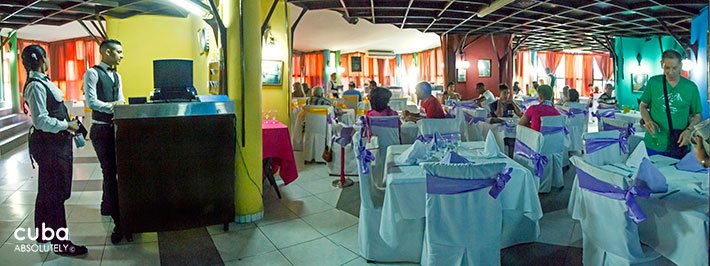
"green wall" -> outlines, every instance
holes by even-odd
[[[616,90],[615,93],[620,106],[628,105],[633,109],[638,109],[637,99],[643,94],[640,92],[631,92],[631,73],[637,73],[648,74],[649,79],[652,76],[664,74],[660,64],[662,51],[659,37],[662,44],[663,50],[673,49],[683,54],[682,49],[671,36],[655,36],[647,38],[639,38],[615,37],[615,50],[620,60],[617,65],[615,75],[616,82],[615,86]],[[641,61],[639,66],[637,58],[638,53],[641,55]]]

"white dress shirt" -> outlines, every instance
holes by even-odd
[[[484,105],[483,107],[487,109],[490,109],[490,104],[496,101],[496,99],[495,97],[490,90],[486,90],[483,94],[483,95],[485,98],[483,105]]]
[[[84,74],[83,81],[85,93],[86,105],[91,109],[95,111],[99,111],[104,113],[113,114],[113,108],[114,104],[109,102],[103,102],[97,98],[96,86],[99,81],[99,77],[97,71],[90,67]],[[113,77],[114,72],[118,78],[118,102],[125,102],[124,96],[122,90],[122,80],[120,74],[111,69],[108,65],[103,62],[100,62],[99,67],[103,68],[111,79],[113,82],[114,76]],[[91,121],[95,124],[107,124],[101,121]]]
[[[25,100],[28,105],[33,125],[36,129],[46,132],[55,133],[68,129],[68,122],[65,120],[60,120],[49,116],[46,100],[47,100],[47,92],[43,84],[49,87],[50,91],[52,94],[53,98],[61,104],[63,104],[64,95],[54,83],[50,82],[46,74],[30,70],[29,77],[39,79],[42,84],[39,83],[35,81],[28,84],[24,91]]]

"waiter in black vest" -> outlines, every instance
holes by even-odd
[[[83,78],[85,93],[85,98],[88,106],[92,111],[92,122],[90,138],[99,160],[103,175],[103,192],[101,210],[101,215],[109,215],[113,218],[115,225],[111,238],[113,245],[118,243],[124,238],[120,226],[120,220],[118,200],[118,192],[113,114],[114,105],[126,103],[122,91],[121,76],[116,72],[115,68],[123,58],[122,47],[119,41],[112,39],[106,39],[100,45],[101,62],[86,71]]]

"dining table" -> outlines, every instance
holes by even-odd
[[[286,186],[298,178],[298,172],[290,137],[288,127],[282,123],[276,120],[262,120],[262,156],[264,173],[264,178],[267,178],[276,191],[280,199],[280,193],[274,179],[274,176],[277,172]]]

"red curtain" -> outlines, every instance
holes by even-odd
[[[316,86],[323,86],[324,74],[324,56],[323,52],[319,51],[318,52],[306,53],[303,58],[303,80],[312,88]]]
[[[584,96],[584,90],[579,90],[583,88],[577,88],[576,84],[575,83],[575,55],[571,54],[566,54],[564,55],[565,61],[565,84],[571,88],[576,89]]]
[[[582,56],[582,67],[581,65],[582,72],[582,76],[581,74],[582,80],[582,85],[585,89],[587,84],[592,84],[593,82],[593,56],[589,54],[587,54]],[[586,96],[588,95],[583,95]]]
[[[417,58],[419,62],[419,80],[423,81],[427,81],[431,83],[438,84],[443,84],[444,80],[444,71],[443,52],[440,47],[432,49],[423,51],[418,53]],[[404,54],[403,57],[403,62],[404,60]]]
[[[29,40],[18,39],[18,44],[17,48],[18,54],[17,54],[19,78],[19,82],[20,102],[24,110],[24,99],[23,95],[24,87],[27,77],[27,73],[22,62],[21,54],[24,48],[31,45],[35,44],[41,46],[47,53],[47,58],[52,62],[51,56],[51,52],[49,50],[49,44],[44,42]],[[50,64],[50,67],[46,73],[51,74],[52,68]],[[53,78],[50,74],[49,78],[53,80]],[[65,91],[62,92],[66,95]]]
[[[603,81],[604,80],[605,81],[611,80],[610,79],[613,74],[613,68],[612,61],[609,54],[607,53],[597,53],[599,54],[594,54],[593,57],[596,61],[599,68],[601,72]]]
[[[293,79],[294,83],[297,82],[301,82],[301,84],[304,80],[303,69],[304,58],[302,55],[298,55],[294,54],[292,57],[293,73]]]
[[[550,68],[551,72],[552,73],[556,73],[555,72],[561,61],[564,55],[563,53],[551,52],[541,52],[540,51],[539,56],[544,57],[544,60],[541,61],[543,64],[545,68]]]
[[[59,88],[65,91],[66,100],[81,100],[83,93],[83,76],[85,71],[89,68],[100,63],[100,58],[99,45],[92,38],[87,37],[83,38],[73,39],[49,43],[49,49],[52,56],[50,60],[51,66],[51,75],[53,80],[57,83]]]

